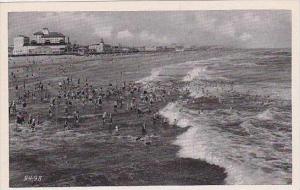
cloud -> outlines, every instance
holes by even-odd
[[[44,27],[48,27],[50,31],[55,31],[60,32],[70,37],[71,42],[75,41],[84,45],[90,44],[103,38],[107,43],[129,45],[165,45],[175,43],[186,45],[217,45],[243,47],[291,47],[291,12],[283,10],[256,10],[242,11],[238,10],[224,11],[219,11],[167,11],[125,12],[31,12],[9,13],[9,43],[12,44],[14,37],[20,34],[31,36],[35,32]]]
[[[248,22],[251,23],[259,23],[261,20],[260,16],[252,12],[247,12],[249,13],[245,13],[243,16],[243,19]]]
[[[243,34],[239,36],[239,39],[243,41],[247,41],[251,39],[252,39],[252,35],[251,35],[247,33],[243,33]]]
[[[170,40],[165,36],[156,36],[155,34],[151,33],[150,33],[147,31],[144,30],[138,35],[139,39],[140,39],[145,42],[151,43],[155,43],[166,44],[170,42]]]
[[[235,37],[236,32],[235,25],[234,27],[233,23],[229,22],[227,22],[223,24],[218,27],[218,32],[221,32],[219,33],[232,38]]]
[[[133,36],[133,34],[127,30],[123,30],[125,31],[121,31],[117,33],[117,38],[121,39],[128,38],[132,38]]]
[[[98,27],[100,28],[96,28],[94,32],[94,34],[100,37],[101,38],[110,38],[112,35],[112,27]]]
[[[198,25],[201,29],[202,30],[207,31],[211,31],[216,30],[217,24],[217,19],[206,14],[196,14],[196,21]]]

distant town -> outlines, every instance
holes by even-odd
[[[41,29],[43,30],[33,33],[33,40],[24,35],[20,35],[14,38],[13,47],[9,47],[9,56],[17,56],[40,55],[64,55],[66,54],[79,55],[106,54],[124,54],[142,52],[168,52],[172,51],[177,52],[196,50],[200,48],[195,46],[186,47],[174,43],[168,46],[148,46],[134,47],[130,47],[119,45],[112,45],[105,43],[103,39],[99,39],[99,43],[87,45],[83,45],[71,43],[69,37],[67,37],[63,34],[59,32],[53,32],[46,28]]]

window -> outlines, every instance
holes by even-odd
[[[45,44],[51,44],[50,40],[45,40]]]

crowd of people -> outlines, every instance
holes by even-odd
[[[192,91],[199,92],[198,97],[203,97],[214,98],[219,104],[223,104],[222,93],[233,94],[240,96],[245,96],[234,89],[234,83],[230,82],[206,80],[201,80],[201,84],[197,85],[191,83],[185,84],[183,90],[177,85],[172,85],[166,86],[158,84],[154,85],[151,82],[146,84],[136,83],[131,81],[121,80],[114,84],[110,83],[103,85],[99,84],[95,85],[85,77],[66,76],[65,72],[70,65],[58,65],[59,72],[64,73],[62,79],[51,81],[47,80],[29,81],[29,78],[34,76],[34,70],[36,67],[36,73],[40,73],[40,68],[34,62],[35,67],[31,66],[26,66],[21,76],[18,73],[11,71],[10,76],[13,86],[14,95],[9,104],[9,113],[11,117],[15,116],[17,125],[23,125],[26,123],[32,131],[35,131],[37,126],[41,125],[41,120],[49,120],[57,122],[66,130],[75,127],[80,127],[80,125],[85,119],[85,114],[92,114],[99,122],[99,126],[109,126],[109,129],[114,128],[116,134],[120,134],[120,123],[114,122],[113,116],[120,112],[131,112],[137,115],[137,119],[142,121],[145,113],[152,114],[153,124],[160,120],[160,117],[153,108],[156,102],[163,102],[172,101],[172,94],[177,94],[177,99],[186,95],[189,96]],[[35,104],[47,105],[47,111],[40,112],[38,106],[35,110]],[[141,125],[141,135],[147,134],[146,123]],[[122,78],[122,72],[120,72],[120,78]],[[193,97],[188,99],[194,101]],[[265,105],[270,102],[264,102]],[[164,118],[163,122],[167,122]]]
[[[29,126],[33,133],[41,123],[40,117],[44,120],[50,120],[55,122],[59,121],[65,130],[75,127],[79,127],[85,118],[85,114],[92,114],[99,122],[99,126],[103,127],[107,125],[109,129],[114,129],[114,135],[120,135],[120,123],[114,122],[113,116],[120,112],[131,112],[137,115],[137,120],[141,120],[145,113],[153,115],[153,124],[159,119],[159,115],[152,109],[155,102],[165,102],[170,95],[170,91],[163,88],[146,86],[133,82],[122,81],[121,84],[109,84],[96,87],[89,82],[87,78],[74,78],[71,76],[63,79],[57,82],[43,82],[41,81],[29,84],[24,81],[22,86],[16,83],[14,88],[15,98],[9,103],[9,113],[12,118],[15,116],[17,126]],[[34,104],[48,105],[48,110],[46,113],[39,110],[39,105],[36,109]],[[147,134],[146,123],[141,124],[141,135],[144,136]]]

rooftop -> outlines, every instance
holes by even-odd
[[[45,34],[41,31],[37,31],[39,32],[35,32],[34,35],[43,35],[41,36],[45,38],[54,37],[64,37],[66,36],[61,33],[57,32],[49,32],[49,34]]]
[[[24,35],[18,35],[18,37],[19,37],[30,38]]]

